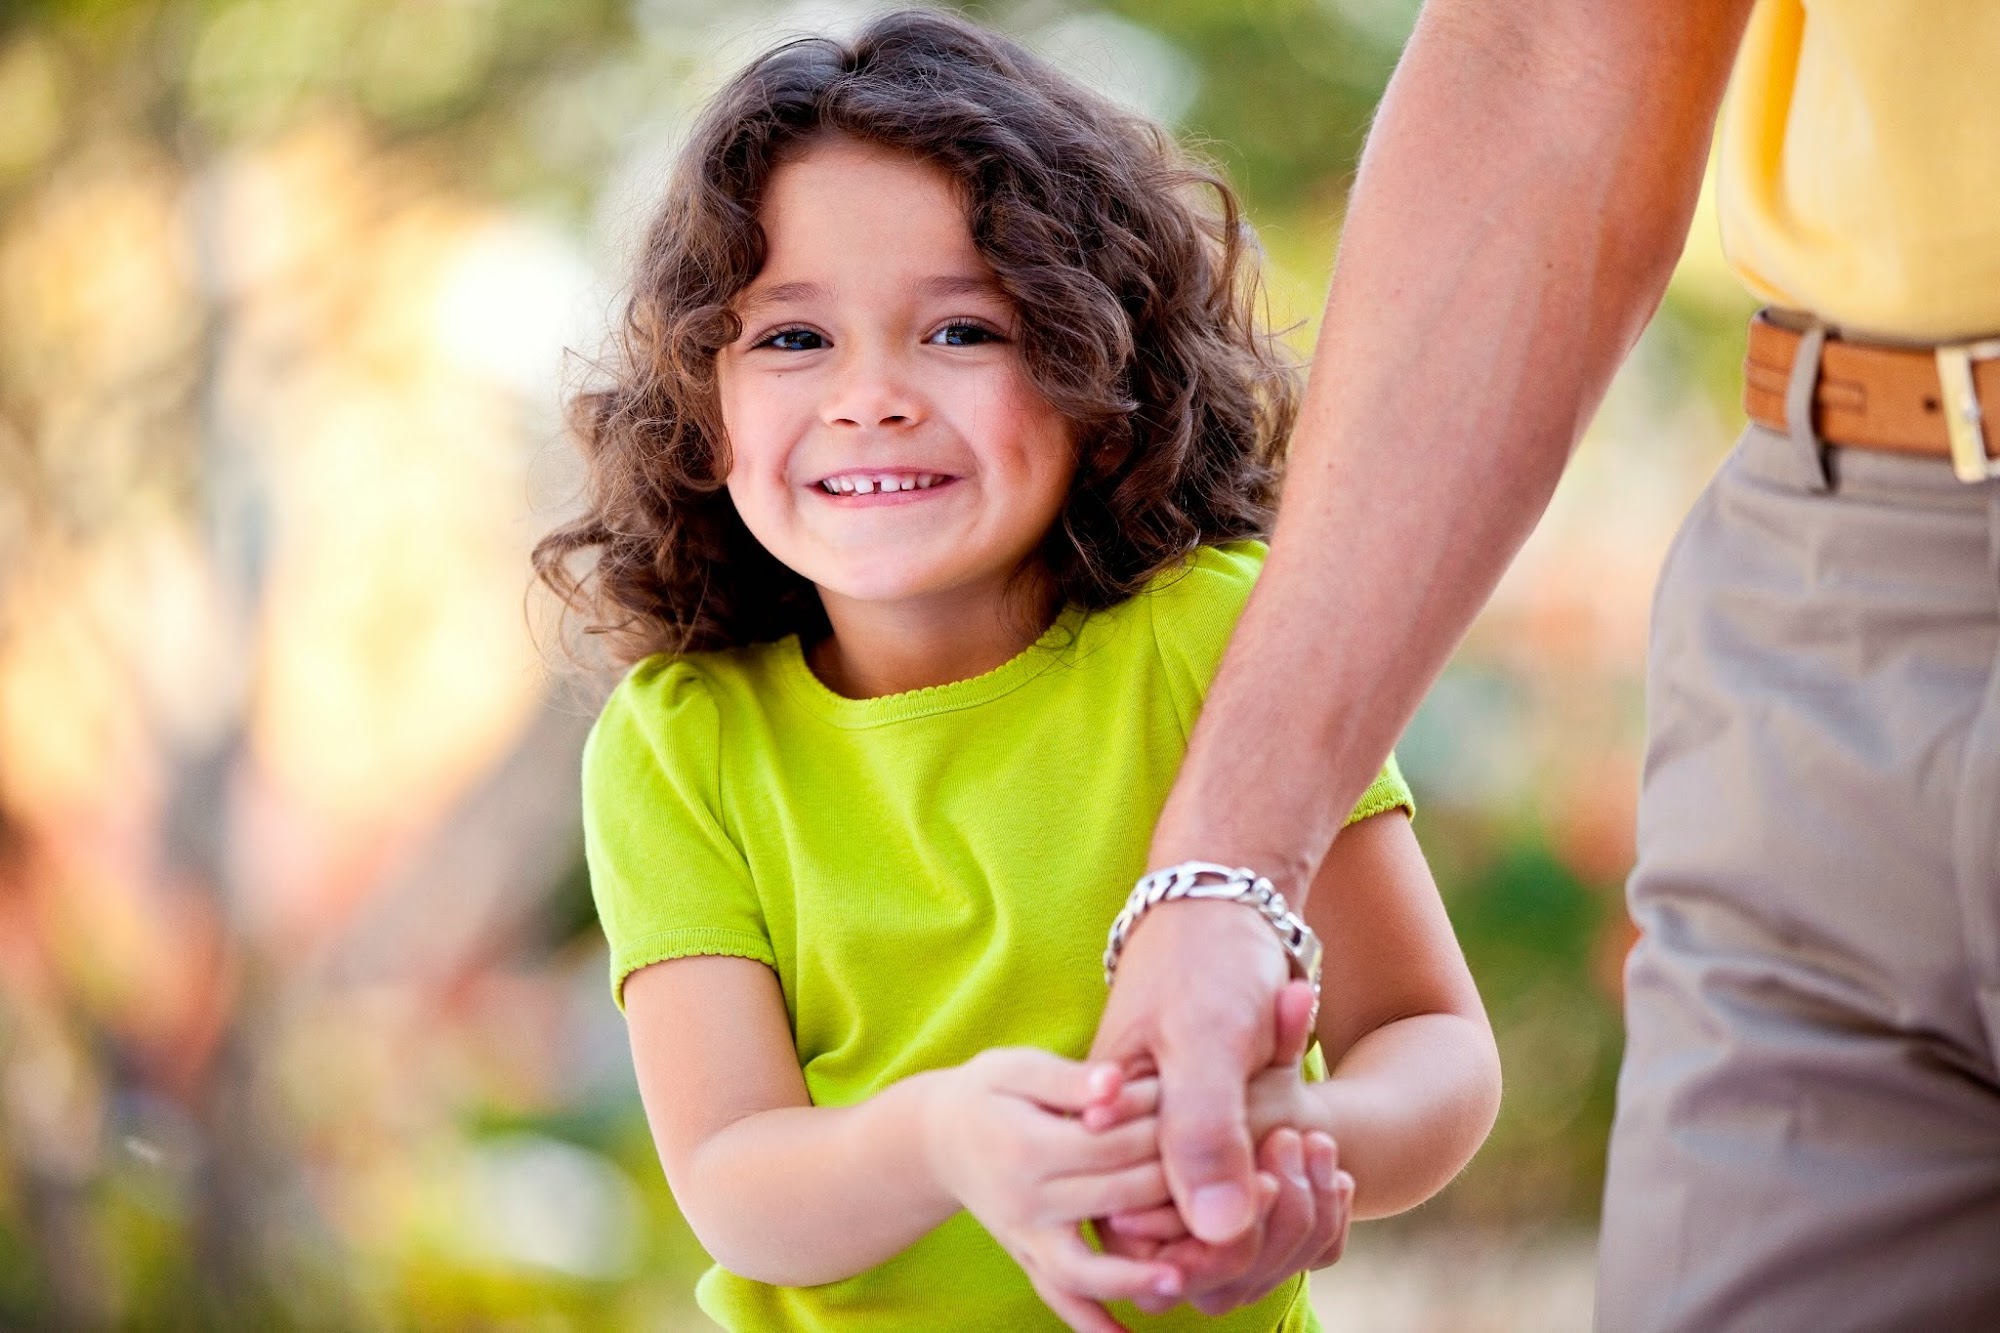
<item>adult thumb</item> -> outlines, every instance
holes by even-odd
[[[1277,994],[1275,1020],[1275,1048],[1272,1063],[1274,1067],[1296,1066],[1303,1058],[1310,1039],[1315,1007],[1313,989],[1310,981],[1294,980],[1283,986]]]
[[[1244,1077],[1239,1059],[1231,1059],[1224,1051],[1186,1051],[1182,1060],[1161,1061],[1160,1149],[1169,1189],[1192,1235],[1211,1244],[1225,1243],[1243,1234],[1256,1220],[1255,1160],[1246,1120]]]

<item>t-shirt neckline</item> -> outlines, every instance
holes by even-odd
[[[1065,605],[1048,628],[1031,644],[1005,662],[975,677],[867,699],[848,698],[831,689],[811,670],[798,635],[788,635],[777,643],[777,673],[798,700],[823,719],[844,727],[865,727],[908,720],[982,705],[1012,692],[1044,672],[1073,644],[1086,612],[1073,602]]]

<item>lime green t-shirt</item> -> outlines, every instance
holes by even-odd
[[[796,638],[721,653],[651,658],[635,666],[608,701],[584,752],[585,836],[593,890],[610,951],[614,996],[632,970],[685,955],[736,955],[772,966],[780,980],[806,1085],[815,1105],[851,1105],[916,1072],[959,1064],[990,1046],[1033,1045],[1073,1059],[1085,1056],[1107,996],[1100,961],[1107,927],[1146,862],[1148,843],[1205,692],[1264,559],[1261,543],[1206,549],[1132,599],[1103,612],[1067,608],[1038,642],[996,670],[962,682],[864,701],[836,696],[810,672]],[[734,1330],[1060,1330],[1013,1260],[963,1211],[888,1262],[841,1282],[808,1288],[775,1288],[711,1267],[696,1288],[701,1308]],[[1235,1314],[1209,1319],[1185,1307],[1155,1319],[1118,1306],[1127,1327],[1265,1332],[1314,1328],[1301,1278]],[[1411,805],[1409,793],[1391,759],[1351,818]]]

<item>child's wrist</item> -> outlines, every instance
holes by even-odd
[[[966,1078],[963,1065],[920,1072],[902,1081],[912,1099],[921,1170],[929,1189],[950,1212],[964,1206],[957,1189],[955,1165],[963,1152],[955,1131],[965,1121],[958,1100]]]
[[[1337,1080],[1329,1079],[1320,1082],[1300,1084],[1294,1100],[1297,1116],[1292,1125],[1303,1134],[1314,1131],[1329,1135],[1338,1143],[1341,1137],[1340,1128],[1344,1118],[1341,1113],[1344,1090]]]
[[[1331,1080],[1307,1085],[1293,1073],[1284,1087],[1251,1097],[1247,1109],[1249,1126],[1253,1140],[1259,1144],[1273,1130],[1285,1127],[1293,1128],[1302,1134],[1315,1131],[1328,1134],[1338,1140],[1338,1090]]]

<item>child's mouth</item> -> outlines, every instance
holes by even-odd
[[[925,472],[846,473],[823,479],[815,484],[826,494],[840,497],[881,495],[930,490],[956,480],[948,474]]]

